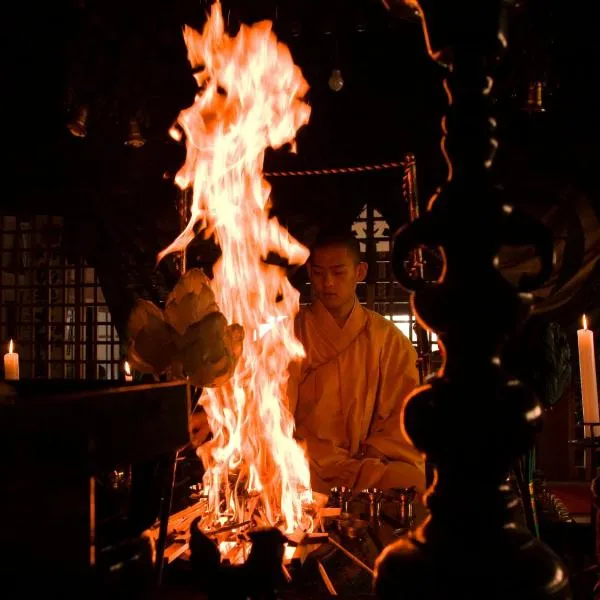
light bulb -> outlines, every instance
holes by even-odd
[[[342,89],[344,85],[344,81],[342,77],[341,71],[338,69],[334,69],[329,79],[328,84],[333,91],[338,92]]]

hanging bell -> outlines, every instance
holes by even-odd
[[[67,124],[67,128],[72,135],[76,137],[83,138],[87,137],[87,122],[89,114],[89,107],[86,105],[79,105],[77,108],[72,118]]]
[[[144,145],[146,141],[142,135],[139,123],[137,119],[134,117],[130,118],[128,126],[128,133],[124,143],[125,146],[136,148],[140,148]]]
[[[365,32],[367,29],[367,20],[366,16],[364,12],[361,8],[356,8],[354,16],[354,24],[356,32],[361,33]]]

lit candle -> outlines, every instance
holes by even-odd
[[[598,394],[596,374],[593,331],[587,329],[587,321],[585,315],[583,315],[583,329],[577,330],[579,357],[581,388],[583,412],[583,418],[584,422],[589,422],[596,423],[600,421],[598,401]],[[585,437],[592,437],[592,428],[584,427],[584,433]],[[600,435],[600,430],[595,433]]]
[[[127,382],[131,382],[133,381],[133,377],[131,371],[130,365],[129,365],[128,361],[124,361],[125,381]]]
[[[4,362],[5,380],[19,380],[19,355],[13,351],[14,349],[13,341],[11,338],[9,345],[9,352],[4,355]]]

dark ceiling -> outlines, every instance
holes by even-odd
[[[56,3],[39,1],[12,4],[5,14],[3,39],[8,62],[2,85],[8,105],[4,112],[6,164],[4,211],[70,213],[94,219],[100,214],[141,215],[173,225],[175,191],[172,181],[163,179],[164,172],[173,173],[183,159],[182,148],[169,140],[166,131],[180,109],[189,104],[195,92],[180,31],[184,22],[200,27],[210,3],[199,0],[73,0]],[[407,150],[417,155],[422,196],[428,195],[445,176],[439,151],[440,119],[444,109],[439,67],[426,57],[420,25],[408,9],[392,16],[378,0],[233,0],[222,4],[230,29],[263,18],[273,19],[275,31],[288,45],[310,84],[311,122],[298,135],[298,154],[272,153],[267,156],[266,170],[317,168],[399,160]],[[578,11],[556,0],[525,0],[512,10],[509,40],[511,45],[497,78],[501,146],[497,162],[497,175],[519,202],[548,202],[567,182],[594,196],[597,186],[593,174],[598,157],[595,135],[600,124],[595,92],[600,44],[595,33],[591,1],[577,3]],[[274,180],[275,205],[297,233],[315,222],[339,218],[349,221],[367,199],[381,206],[394,225],[405,219],[399,195],[400,172]],[[547,113],[530,115],[524,111],[528,84],[535,80],[545,81]],[[64,124],[82,102],[90,105],[88,136],[79,140],[68,133]],[[140,118],[147,144],[139,149],[123,147],[127,121],[132,114]],[[341,92],[332,92],[327,83],[333,68],[340,68],[345,83]]]

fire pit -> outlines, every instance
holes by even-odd
[[[196,527],[219,548],[222,562],[235,565],[244,564],[251,546],[249,536],[252,532],[271,526],[264,519],[264,514],[257,509],[258,501],[257,496],[251,496],[246,499],[246,508],[239,513],[246,518],[239,520],[222,516],[215,520],[214,514],[210,509],[207,497],[202,497],[193,505],[172,515],[169,519],[168,530],[168,541],[163,560],[168,564],[190,551],[190,528]],[[325,519],[339,515],[339,510],[324,507],[328,497],[314,492],[314,501],[309,505],[304,506],[307,528],[298,530],[286,536],[287,545],[284,560],[284,566],[296,562],[304,562],[307,555],[315,546],[323,543],[328,538],[323,533]],[[155,537],[158,541],[158,525],[154,529]],[[316,529],[322,533],[314,533]]]
[[[392,491],[385,494],[380,513],[374,517],[370,516],[370,504],[362,495],[347,505],[350,512],[342,513],[340,507],[322,507],[315,510],[315,528],[320,533],[289,535],[283,542],[282,554],[277,562],[271,563],[270,582],[282,598],[321,598],[336,594],[351,598],[372,597],[372,571],[375,560],[383,547],[409,532],[409,527],[414,527],[414,521],[410,524],[401,520],[402,510],[396,492]],[[218,597],[222,578],[241,586],[239,579],[243,575],[243,585],[250,585],[240,563],[231,565],[231,559],[242,551],[244,561],[249,559],[253,532],[262,531],[250,522],[225,525],[220,529],[204,533],[197,546],[195,560],[190,549],[189,529],[196,527],[207,513],[207,502],[203,499],[192,507],[172,516],[170,523],[170,543],[165,554],[165,562],[175,562],[166,572],[171,574],[167,581],[171,582],[183,573],[195,572],[192,583],[187,579],[185,584],[210,594],[214,585],[214,595]],[[418,522],[424,515],[424,509],[419,503],[414,508]],[[328,504],[339,502],[336,495],[332,494]],[[318,494],[318,501],[322,504],[328,499]],[[273,572],[280,577],[273,579]]]

